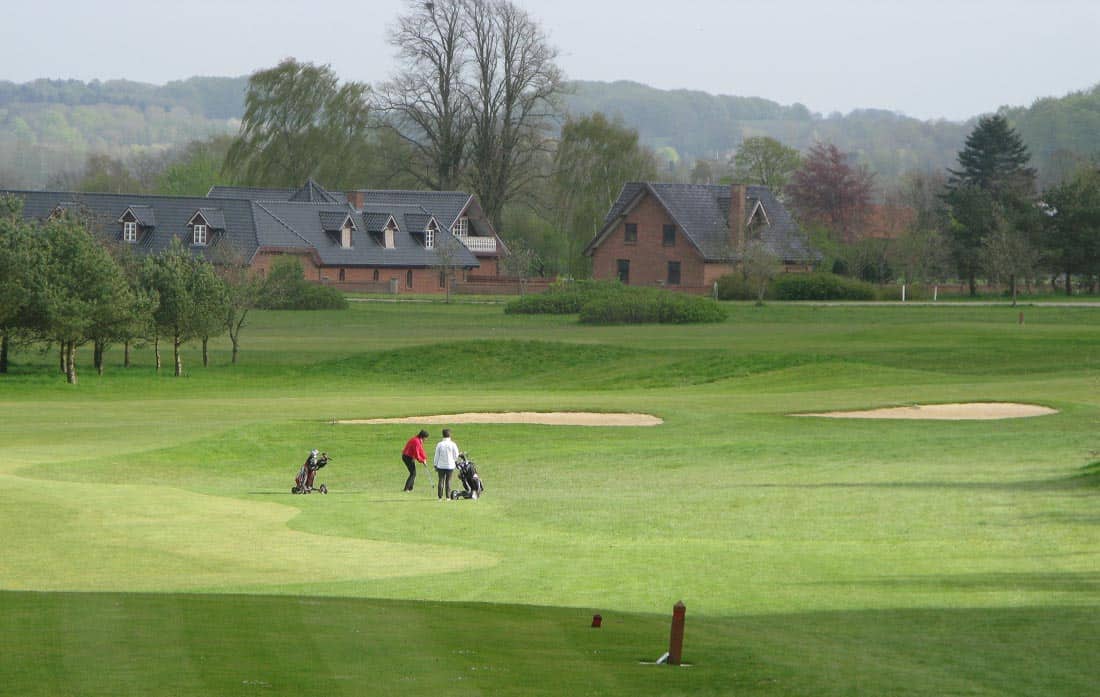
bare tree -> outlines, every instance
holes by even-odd
[[[748,242],[744,248],[741,260],[741,271],[744,277],[756,293],[756,305],[763,305],[768,283],[778,275],[781,269],[781,263],[778,257],[768,249],[763,240],[755,239]]]
[[[468,23],[467,36],[471,52],[473,83],[467,94],[473,121],[471,136],[471,175],[472,187],[491,222],[499,228],[504,204],[530,184],[539,171],[539,158],[548,151],[548,129],[558,110],[558,99],[563,90],[563,76],[556,64],[557,53],[537,23],[523,10],[507,0],[467,0]]]
[[[450,235],[440,235],[441,239],[435,244],[436,260],[434,267],[440,274],[441,281],[445,288],[445,302],[449,304],[455,280],[455,272],[459,267],[460,254],[463,244]]]
[[[398,50],[401,68],[395,77],[382,85],[379,91],[379,106],[393,128],[418,156],[407,164],[407,172],[421,184],[433,190],[449,190],[457,187],[465,165],[467,139],[470,126],[469,104],[464,95],[463,72],[468,59],[463,33],[466,3],[461,0],[408,0],[409,13],[401,16],[389,42]]]

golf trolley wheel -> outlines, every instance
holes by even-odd
[[[291,491],[292,494],[296,494],[300,493],[298,487],[294,486],[296,487],[292,487],[290,491]]]
[[[327,495],[328,491],[327,487],[325,484],[321,484],[319,488],[320,493]]]

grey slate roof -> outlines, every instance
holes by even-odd
[[[144,205],[135,205],[127,207],[133,214],[138,225],[143,227],[152,228],[156,226],[156,221],[154,209],[150,206]],[[123,215],[126,214],[124,210]]]
[[[24,200],[24,218],[46,219],[60,207],[87,220],[94,233],[120,241],[123,232],[120,219],[129,208],[142,224],[142,234],[133,248],[143,254],[155,254],[167,249],[175,236],[196,253],[214,261],[219,245],[231,244],[233,251],[250,261],[261,247],[315,251],[324,265],[352,266],[429,267],[441,263],[440,248],[454,247],[454,264],[472,268],[480,265],[475,256],[436,218],[439,228],[433,249],[424,248],[424,231],[434,215],[419,205],[387,205],[356,211],[345,200],[304,202],[288,200],[297,192],[311,191],[310,195],[318,198],[323,190],[309,183],[300,190],[284,192],[287,197],[269,201],[272,189],[248,189],[256,198],[219,196],[203,197],[183,197],[63,192],[0,191],[16,195]],[[193,247],[189,222],[201,213],[210,229],[209,245]],[[350,215],[353,225],[351,249],[341,247],[338,232]],[[381,232],[392,217],[397,226],[393,248],[385,249]]]
[[[341,192],[332,192],[325,189],[311,179],[298,189],[286,188],[271,188],[227,186],[217,185],[211,187],[207,194],[207,198],[227,198],[260,201],[288,201],[338,203],[346,203],[346,195]]]
[[[423,242],[423,225],[417,228],[415,221],[428,221],[428,213],[419,207],[388,207],[384,210],[357,212],[347,204],[307,203],[288,201],[252,201],[260,246],[289,247],[307,245],[315,249],[323,264],[331,266],[378,266],[429,267],[441,263],[438,249],[425,249]],[[333,221],[338,214],[341,222],[350,214],[356,226],[351,235],[352,247],[341,247],[339,238],[326,232],[322,217]],[[455,240],[456,257],[453,262],[460,266],[475,267],[479,265],[473,254]],[[392,215],[398,227],[393,248],[385,249],[380,233]],[[444,244],[443,239],[452,238],[449,232],[441,231],[436,244]]]
[[[623,186],[619,196],[608,212],[600,235],[589,247],[590,251],[608,230],[639,196],[647,193],[655,198],[668,212],[689,240],[700,252],[706,261],[728,261],[731,256],[728,221],[731,186],[713,185],[640,182],[629,182]],[[745,216],[751,215],[758,201],[762,205],[769,223],[760,230],[760,235],[769,251],[783,260],[804,262],[818,259],[819,253],[812,249],[785,207],[767,187],[751,185],[746,187]]]
[[[440,226],[450,230],[465,208],[472,197],[469,193],[454,191],[375,190],[374,190],[363,190],[357,193],[363,194],[364,208],[374,210],[396,206],[419,206],[435,217]],[[480,234],[492,234],[491,232],[479,230]]]
[[[206,221],[207,225],[214,230],[226,230],[226,223],[224,213],[221,208],[204,207],[199,209],[199,212]]]
[[[24,200],[24,218],[29,219],[46,219],[60,206],[86,220],[94,233],[109,239],[121,239],[122,226],[118,221],[128,208],[156,224],[154,228],[145,230],[136,246],[144,253],[158,253],[168,248],[173,237],[179,238],[186,248],[191,247],[191,233],[188,223],[196,213],[203,209],[211,228],[216,231],[207,246],[192,248],[195,253],[211,258],[220,245],[229,244],[235,252],[250,260],[258,247],[250,202],[242,200],[223,200],[217,202],[217,215],[211,209],[209,199],[198,197],[151,196],[143,195],[37,191],[10,191]],[[217,225],[207,215],[216,218]]]

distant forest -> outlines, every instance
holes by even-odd
[[[566,98],[566,111],[574,116],[600,111],[637,130],[643,143],[654,149],[670,176],[680,176],[697,159],[727,161],[745,137],[767,135],[804,152],[814,141],[830,142],[874,171],[880,186],[888,189],[903,173],[914,170],[942,170],[951,166],[975,122],[923,121],[883,110],[857,110],[847,114],[818,115],[800,104],[786,106],[760,98],[711,95],[700,91],[660,90],[632,82],[575,82]],[[125,162],[173,151],[192,141],[237,133],[248,77],[196,77],[159,86],[127,81],[38,80],[23,84],[0,81],[0,188],[61,188],[84,168],[88,155],[103,154]],[[1000,108],[1029,147],[1043,189],[1100,153],[1100,90],[1099,86],[1062,97],[1041,99],[1029,106]]]

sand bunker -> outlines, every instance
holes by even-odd
[[[1057,413],[1057,410],[1042,406],[1013,403],[957,403],[951,404],[917,405],[860,411],[843,411],[820,413],[797,414],[797,416],[810,416],[832,418],[872,419],[917,419],[940,420],[989,420],[1033,417]]]
[[[409,417],[350,420],[341,420],[336,423],[345,424],[396,424],[400,423],[419,424],[465,424],[472,423],[495,424],[520,423],[525,424],[586,426],[654,426],[663,423],[662,419],[651,415],[634,413],[551,412],[509,412],[487,413],[470,412],[466,413]]]

